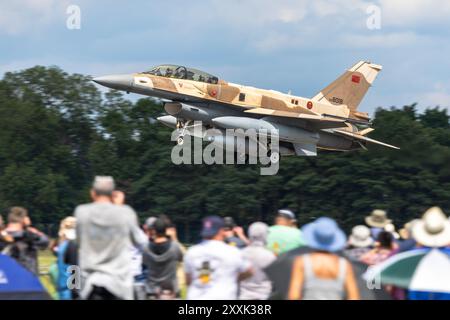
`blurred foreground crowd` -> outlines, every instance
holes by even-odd
[[[53,241],[34,227],[26,209],[21,207],[10,207],[6,222],[0,217],[0,294],[3,284],[18,282],[19,272],[1,271],[6,257],[17,262],[17,268],[21,268],[38,278],[38,251],[49,247],[57,258],[50,271],[57,293],[56,299],[89,299],[93,300],[116,299],[221,299],[225,300],[304,299],[327,299],[331,300],[356,299],[450,299],[450,221],[439,207],[432,207],[420,218],[407,223],[398,232],[384,210],[374,210],[361,225],[355,226],[348,238],[334,219],[322,217],[299,228],[295,214],[287,209],[278,210],[272,227],[263,222],[253,222],[246,232],[230,217],[208,216],[202,220],[201,242],[187,248],[178,241],[176,228],[167,216],[149,217],[141,227],[134,209],[125,204],[125,193],[116,190],[113,177],[100,176],[95,178],[91,191],[92,202],[78,206],[73,215],[62,220],[57,239]]]

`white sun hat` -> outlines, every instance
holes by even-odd
[[[445,215],[439,207],[432,207],[425,212],[421,220],[416,222],[412,228],[412,234],[415,240],[420,244],[429,247],[444,247],[450,244],[450,221]]]
[[[368,247],[372,245],[374,241],[371,237],[371,233],[369,228],[363,225],[358,225],[354,227],[353,227],[351,235],[349,237],[349,244],[355,247],[362,248]]]

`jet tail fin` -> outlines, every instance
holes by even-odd
[[[360,103],[377,76],[382,69],[382,66],[365,61],[360,61],[351,68],[344,72],[342,75],[313,97],[312,100],[333,105],[346,105],[350,110],[350,118],[367,119],[369,114],[357,111]]]

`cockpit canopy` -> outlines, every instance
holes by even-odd
[[[213,84],[217,84],[219,80],[218,77],[212,75],[202,71],[195,69],[177,65],[161,65],[155,67],[150,70],[142,73],[158,76],[173,78],[190,80],[209,83]]]

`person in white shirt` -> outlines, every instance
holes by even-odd
[[[199,244],[192,247],[188,250],[185,256],[184,266],[186,275],[186,281],[188,285],[187,300],[235,300],[238,296],[238,282],[251,276],[253,272],[250,262],[244,259],[241,251],[233,246],[227,245],[224,241],[225,236],[224,223],[223,219],[217,216],[208,216],[203,221],[203,225],[201,234],[204,240]]]

